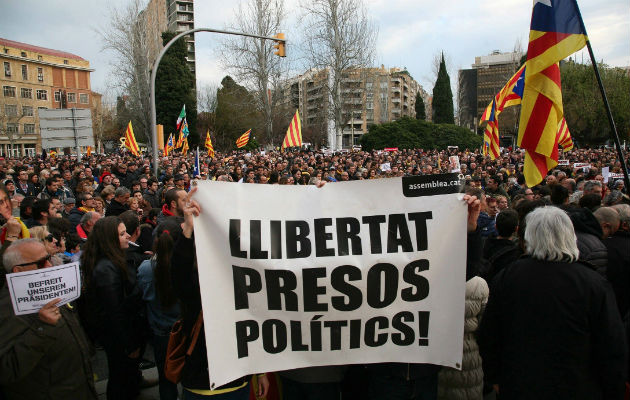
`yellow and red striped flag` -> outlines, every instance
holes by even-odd
[[[558,126],[558,145],[562,146],[565,151],[571,150],[573,147],[573,142],[564,116]]]
[[[187,138],[184,138],[183,141],[182,146],[182,150],[181,150],[183,155],[186,155],[188,150],[189,150],[188,142]]]
[[[136,156],[139,156],[140,154],[139,148],[137,143],[135,137],[133,130],[131,121],[130,121],[127,127],[125,135],[125,146],[130,152]]]
[[[184,135],[182,130],[180,130],[176,145],[175,144],[175,149],[181,148],[183,146],[184,140]]]
[[[215,155],[213,147],[211,140],[210,133],[208,129],[205,143],[205,147],[207,150],[208,154],[210,157],[214,157]]]
[[[90,157],[92,152],[91,146],[87,146],[87,157]]]
[[[532,187],[541,182],[549,170],[558,164],[558,130],[563,118],[563,111],[560,72],[558,62],[585,46],[587,38],[583,22],[576,1],[568,0],[556,0],[552,1],[535,1],[533,7],[527,55],[524,90],[522,100],[518,137],[518,145],[526,150],[524,166],[524,173],[527,186]]]
[[[173,141],[174,141],[172,132],[169,136],[167,141],[164,147],[164,156],[168,156],[169,152],[171,152],[173,149],[174,151],[174,146]]]
[[[293,147],[301,147],[302,143],[301,121],[299,115],[299,110],[297,110],[293,117],[287,131],[286,135],[282,144],[282,148]]]
[[[241,148],[247,145],[247,142],[248,144],[251,133],[251,129],[249,129],[236,140],[236,144],[237,148]]]

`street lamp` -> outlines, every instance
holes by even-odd
[[[174,37],[167,43],[159,54],[153,66],[151,77],[150,97],[151,105],[151,127],[153,142],[153,163],[154,173],[157,178],[158,174],[158,165],[159,153],[158,151],[156,107],[155,100],[155,85],[158,67],[163,56],[173,43],[180,38],[196,32],[209,32],[232,35],[249,37],[270,40],[276,42],[278,51],[274,54],[284,57],[286,40],[284,38],[284,34],[280,33],[273,37],[269,37],[239,32],[228,31],[205,28],[195,28],[197,29],[188,30],[180,33]]]

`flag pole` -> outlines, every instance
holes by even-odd
[[[616,127],[610,107],[597,64],[590,41],[586,35],[586,44],[601,94],[606,111],[611,130],[611,135],[615,143],[622,170],[624,177],[624,186],[626,190],[626,193],[630,194],[630,180],[623,152],[621,148],[620,142]],[[574,0],[576,9],[579,15],[580,23],[582,26],[583,32],[587,33],[579,7],[577,5],[577,0]]]

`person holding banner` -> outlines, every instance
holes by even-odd
[[[68,399],[97,400],[97,396],[90,357],[90,346],[74,309],[68,306],[57,307],[60,299],[54,299],[43,306],[38,313],[15,316],[8,289],[5,285],[0,291],[0,388],[7,400],[18,399],[42,400],[47,399],[63,400]],[[6,272],[22,272],[51,267],[50,256],[42,243],[36,239],[22,239],[14,242],[4,253],[3,261]]]
[[[184,198],[182,233],[176,243],[173,252],[171,267],[171,275],[174,292],[180,302],[182,308],[183,328],[188,337],[201,311],[201,298],[193,233],[193,216],[198,216],[201,212],[200,204],[191,198],[198,188],[194,187]],[[218,388],[210,388],[208,369],[208,362],[220,362],[220,360],[208,360],[205,339],[203,324],[197,342],[191,355],[187,357],[182,373],[181,383],[184,389],[183,394],[183,400],[193,400],[210,398],[216,400],[249,400],[249,377],[243,377]],[[258,376],[258,386],[255,391],[256,396],[265,397],[269,388],[269,381],[265,373]]]

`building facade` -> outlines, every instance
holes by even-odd
[[[367,132],[370,125],[393,121],[405,116],[415,117],[415,108],[416,96],[419,92],[424,101],[427,115],[431,115],[430,105],[431,100],[428,94],[416,80],[405,69],[380,67],[382,68],[367,68],[344,71],[341,83],[342,104],[340,110],[344,121],[341,142],[336,135],[332,114],[332,102],[329,88],[332,84],[329,70],[312,70],[287,81],[283,95],[283,102],[294,109],[299,109],[302,121],[303,130],[310,133],[331,148],[349,148],[359,143],[361,136]]]
[[[477,132],[480,117],[488,105],[518,69],[523,53],[519,52],[502,53],[494,50],[490,55],[476,57],[471,69],[460,70],[458,76],[458,117],[459,125]],[[518,117],[521,106],[516,106],[506,109],[499,118],[500,130],[502,135],[514,135],[518,130]]]
[[[163,47],[161,34],[166,31],[170,31],[178,33],[194,29],[194,5],[193,0],[151,0],[143,12],[143,14],[146,19],[147,41],[150,65],[152,66]],[[186,59],[192,72],[195,73],[196,69],[195,46],[194,33],[182,39],[186,41],[188,53]]]
[[[94,98],[99,96],[91,91],[90,78],[91,69],[87,60],[70,53],[36,46],[0,38],[0,58],[3,68],[0,78],[2,89],[0,96],[0,156],[19,156],[40,154],[41,150],[41,139],[39,123],[39,110],[53,108],[93,108]]]

